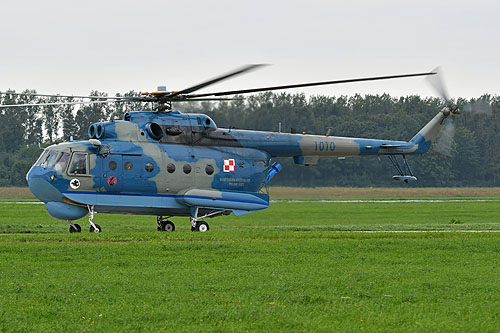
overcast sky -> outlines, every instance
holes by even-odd
[[[155,90],[157,85],[166,85],[169,90],[180,90],[245,64],[264,63],[272,65],[204,89],[199,92],[207,92],[283,84],[429,71],[440,64],[452,97],[477,97],[483,93],[500,94],[500,67],[498,63],[500,23],[500,1],[376,0],[325,1],[313,0],[192,1],[66,0],[0,0],[0,91],[34,89],[41,93],[87,94],[94,89],[112,94],[118,92]],[[338,86],[305,88],[293,91],[314,94],[339,95],[388,93],[395,96],[418,94],[426,97],[433,94],[422,78],[372,83],[357,83]]]

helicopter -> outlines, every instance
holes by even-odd
[[[182,113],[173,109],[173,103],[179,102],[228,100],[230,96],[274,90],[424,76],[437,76],[437,71],[408,74],[305,83],[209,93],[193,94],[202,88],[258,68],[262,64],[254,64],[239,68],[228,73],[179,91],[167,91],[165,87],[133,97],[108,97],[31,94],[37,96],[84,98],[89,101],[4,105],[0,107],[12,107],[129,102],[154,103],[154,111],[135,111],[126,113],[122,120],[103,121],[89,125],[88,140],[63,142],[47,147],[25,176],[31,192],[44,203],[46,211],[54,218],[68,222],[70,233],[81,232],[81,226],[73,222],[88,215],[89,232],[102,232],[101,226],[93,222],[96,213],[147,215],[156,216],[157,231],[171,232],[176,229],[171,217],[189,217],[192,231],[205,232],[210,229],[205,219],[232,214],[237,216],[263,210],[269,207],[269,194],[264,191],[271,179],[284,168],[272,159],[278,157],[291,157],[296,164],[306,166],[317,165],[319,157],[388,156],[398,172],[392,179],[407,182],[417,180],[405,156],[427,153],[447,118],[454,118],[461,110],[450,101],[443,89],[438,89],[446,103],[444,107],[408,141],[385,140],[361,138],[218,128],[214,120],[205,114]]]

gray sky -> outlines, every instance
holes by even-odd
[[[157,85],[165,85],[172,90],[180,90],[248,63],[265,63],[273,65],[199,91],[207,92],[282,84],[428,71],[440,65],[452,97],[477,97],[484,93],[498,94],[500,89],[496,79],[500,76],[498,35],[500,31],[500,1],[375,0],[327,1],[311,0],[193,1],[65,0],[1,0],[0,5],[1,18],[0,23],[0,90],[31,88],[41,93],[88,94],[92,88],[112,94],[118,92],[155,90]],[[305,88],[293,91],[309,94],[341,95],[388,93],[395,96],[414,94],[428,96],[433,94],[422,78],[372,83],[358,83],[339,86]]]

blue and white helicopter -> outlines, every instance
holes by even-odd
[[[172,103],[178,102],[228,99],[224,96],[303,87],[435,75],[435,71],[424,73],[374,77],[298,84],[211,93],[192,94],[200,89],[254,69],[262,65],[249,65],[181,91],[168,91],[164,89],[134,97],[99,97],[48,95],[44,96],[88,98],[88,101],[32,104],[4,105],[0,107],[97,103],[134,102],[151,102],[155,104],[155,111],[127,112],[122,120],[113,120],[92,124],[88,130],[89,140],[60,143],[47,147],[26,175],[29,188],[36,197],[45,203],[46,210],[53,218],[68,221],[70,232],[81,232],[80,225],[72,222],[89,215],[90,232],[101,232],[101,227],[93,222],[95,213],[152,215],[157,217],[157,230],[162,231],[175,231],[175,225],[169,218],[176,216],[190,217],[192,231],[207,232],[210,226],[202,219],[231,214],[241,215],[269,208],[269,196],[263,190],[269,182],[283,167],[272,159],[276,157],[291,157],[298,165],[316,165],[318,158],[378,155],[387,155],[400,172],[392,178],[406,182],[416,179],[406,160],[406,155],[426,153],[434,142],[446,118],[455,116],[461,112],[443,92],[442,96],[447,102],[445,107],[408,141],[399,141],[217,128],[213,119],[203,114],[187,114],[172,110]]]

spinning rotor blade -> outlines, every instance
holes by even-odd
[[[453,110],[446,119],[446,122],[440,132],[432,150],[442,156],[447,158],[451,158],[455,132],[455,115],[459,113],[460,111],[456,105],[451,100],[444,82],[442,79],[442,72],[440,66],[431,71],[437,73],[437,75],[427,77],[426,79],[436,93],[444,102],[448,110]]]
[[[433,149],[436,152],[440,155],[450,158],[452,157],[452,151],[454,139],[455,131],[455,121],[454,117],[451,117],[446,120],[447,121],[442,129]]]
[[[26,93],[20,93],[12,92],[6,91],[8,92],[0,92],[0,95],[6,95],[27,96],[46,97],[67,98],[75,98],[96,99],[112,99],[116,100],[121,99],[130,99],[130,97],[118,97],[96,96],[82,96],[70,95],[48,94]]]
[[[16,104],[4,105],[0,105],[0,108],[24,107],[45,106],[52,106],[69,105],[90,104],[102,104],[109,103],[124,102],[124,100],[106,100],[102,101],[87,101],[65,102],[44,103],[32,104]]]
[[[235,100],[235,98],[216,98],[214,97],[222,96],[260,92],[314,86],[339,84],[346,83],[392,79],[433,75],[437,72],[420,73],[397,75],[372,77],[316,82],[246,89],[202,94],[191,94],[191,93],[210,85],[253,70],[265,64],[251,64],[243,67],[188,88],[178,91],[169,92],[165,91],[156,91],[151,93],[143,92],[139,97],[118,97],[96,96],[83,96],[61,95],[26,93],[4,92],[0,92],[0,95],[10,95],[64,98],[69,98],[90,99],[90,101],[84,102],[80,101],[70,102],[57,102],[34,104],[13,104],[0,106],[0,108],[16,107],[47,106],[84,104],[96,104],[126,102],[150,102],[157,103],[162,107],[171,107],[171,102],[204,101],[216,101]],[[242,98],[236,98],[237,101]]]
[[[371,77],[363,78],[349,79],[329,81],[325,81],[308,83],[296,84],[277,86],[257,88],[229,91],[210,93],[189,95],[185,98],[194,98],[214,96],[221,96],[230,95],[251,93],[286,89],[306,87],[325,85],[329,85],[347,83],[367,81],[371,81],[391,79],[411,77],[422,76],[427,76],[437,74],[434,72],[430,72],[426,73],[421,73],[409,74],[386,76]]]
[[[244,73],[255,69],[262,66],[266,66],[263,64],[252,64],[240,68],[228,73],[196,85],[179,91],[175,91],[167,96],[170,97],[187,94],[224,80]]]
[[[442,71],[440,67],[436,67],[432,72],[438,75],[435,75],[426,77],[427,82],[430,84],[435,91],[437,95],[443,99],[446,103],[447,104],[451,104],[449,94],[445,85],[442,79]]]
[[[231,101],[239,100],[241,101],[246,99],[242,98],[185,98],[183,99],[176,99],[173,101],[178,102],[188,102],[207,101]]]
[[[478,101],[473,101],[464,105],[462,109],[465,112],[471,113],[482,114],[491,115],[492,113],[492,107],[491,103],[483,100],[476,100]]]

